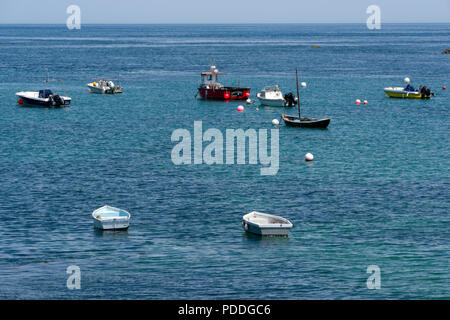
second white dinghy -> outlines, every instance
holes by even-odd
[[[274,215],[253,211],[243,216],[242,224],[245,231],[251,233],[259,235],[282,236],[288,236],[289,232],[293,225],[290,221],[284,218]]]
[[[123,230],[129,227],[130,216],[131,217],[130,213],[122,209],[117,208],[106,205],[102,207],[93,211],[92,216],[94,220],[94,227],[99,229],[106,230]]]

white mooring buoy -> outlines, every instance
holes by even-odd
[[[312,153],[307,153],[305,156],[305,161],[313,161],[314,157]]]
[[[304,87],[308,86],[307,85],[306,82],[301,82],[301,86]]]
[[[279,125],[279,120],[277,119],[273,119],[272,122],[273,125]]]

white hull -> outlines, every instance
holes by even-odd
[[[290,221],[284,218],[278,216],[257,212],[255,211],[243,216],[242,224],[245,231],[254,234],[264,236],[288,236],[289,232],[293,225]]]
[[[287,102],[283,99],[268,99],[260,98],[258,92],[257,96],[257,100],[258,99],[261,105],[267,106],[280,107],[284,107],[286,103]]]
[[[248,224],[248,228],[244,231],[258,235],[265,236],[288,236],[288,235],[290,231],[290,227],[281,228],[277,228],[261,227],[255,224],[249,223]]]

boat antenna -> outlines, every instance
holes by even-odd
[[[297,95],[297,99],[298,109],[299,119],[301,119],[300,102],[299,93],[298,76],[298,69],[296,69],[296,83]]]

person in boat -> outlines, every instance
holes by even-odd
[[[403,89],[406,91],[411,91],[409,92],[415,91],[414,87],[413,87],[408,83],[406,87]]]

